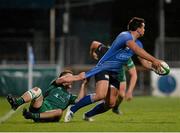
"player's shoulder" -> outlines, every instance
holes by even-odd
[[[128,31],[125,31],[121,32],[118,36],[119,38],[127,40],[133,40],[131,33]]]
[[[137,44],[141,47],[143,47],[143,43],[138,39],[136,39],[135,43],[136,41],[136,45]]]
[[[138,43],[143,43],[138,39],[137,38],[135,42]]]
[[[131,36],[130,32],[128,31],[124,31],[119,34],[121,36]]]

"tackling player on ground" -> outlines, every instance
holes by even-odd
[[[11,106],[13,110],[16,110],[17,108],[25,103],[27,103],[31,102],[29,109],[29,111],[26,109],[23,110],[23,115],[25,119],[31,119],[35,121],[36,122],[58,122],[60,119],[62,115],[64,110],[71,104],[73,104],[79,100],[81,98],[85,96],[86,92],[86,87],[84,86],[86,83],[85,81],[81,86],[80,92],[78,96],[70,93],[68,91],[72,86],[72,82],[66,83],[59,83],[59,79],[61,76],[68,75],[73,75],[72,71],[68,70],[65,70],[65,71],[61,73],[59,77],[51,83],[50,84],[44,96],[42,94],[41,88],[35,87],[24,93],[21,97],[17,98],[13,97],[10,95],[7,96],[7,99]]]

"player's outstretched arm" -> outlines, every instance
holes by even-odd
[[[64,112],[60,109],[56,109],[58,110],[54,110],[47,112],[40,113],[40,118],[53,118],[60,117],[62,114]]]
[[[89,79],[85,79],[85,81],[84,79],[81,85],[80,89],[77,100],[76,101],[76,102],[83,98],[83,97],[87,95],[87,88],[89,81]]]
[[[60,118],[62,116],[63,112],[61,109],[52,110],[47,112],[37,113],[33,113],[29,111],[26,110],[28,109],[23,109],[23,115],[25,119],[41,120],[45,119],[49,120],[47,119]]]
[[[56,83],[59,84],[63,83],[67,83],[75,81],[79,81],[85,79],[85,72],[81,72],[80,74],[76,75],[66,75],[61,77],[56,80]]]
[[[160,60],[157,59],[148,53],[143,49],[141,48],[137,45],[136,44],[135,42],[131,40],[132,41],[128,41],[127,46],[130,48],[138,55],[142,58],[143,58],[151,62],[152,62],[153,66],[160,70],[162,65],[161,64]]]

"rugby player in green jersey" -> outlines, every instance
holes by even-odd
[[[62,115],[64,110],[71,104],[73,104],[85,95],[86,91],[85,82],[81,85],[81,88],[78,96],[76,95],[71,94],[68,90],[69,89],[72,87],[72,82],[70,83],[64,83],[60,84],[58,81],[58,79],[62,76],[69,75],[73,75],[72,71],[68,70],[66,70],[60,74],[58,78],[51,82],[44,96],[43,97],[42,92],[40,88],[39,87],[35,87],[24,93],[21,97],[17,98],[13,97],[12,95],[8,95],[7,98],[7,99],[11,106],[13,110],[16,110],[17,108],[25,103],[27,103],[31,102],[31,103],[28,110],[24,108],[23,111],[23,115],[25,119],[31,119],[35,121],[36,122],[58,122],[60,119]]]

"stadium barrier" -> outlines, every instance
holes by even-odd
[[[27,89],[28,91],[28,67],[24,65],[20,65],[22,66],[12,66],[0,67],[0,96],[5,96],[10,93],[13,95],[18,96],[22,95]],[[33,69],[33,85],[31,86],[37,86],[41,88],[43,92],[45,91],[48,85],[56,76],[57,75],[55,66],[35,66]]]

